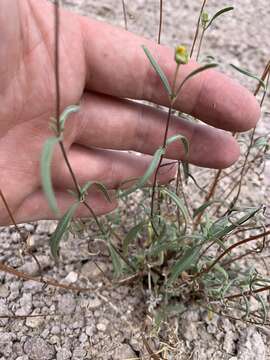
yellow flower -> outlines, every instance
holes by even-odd
[[[189,60],[189,56],[186,47],[182,45],[180,45],[176,47],[175,52],[175,60],[177,64],[187,64]]]

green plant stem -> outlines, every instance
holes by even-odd
[[[56,111],[57,137],[61,138],[62,133],[60,121],[61,103],[60,81],[59,62],[59,40],[60,18],[60,13],[59,6],[60,8],[59,0],[55,0],[54,12],[55,28],[55,51],[54,55],[55,67],[55,77],[56,99],[56,108],[55,113]],[[74,172],[69,161],[64,145],[63,140],[59,140],[59,145],[65,162],[70,174],[76,190],[78,196],[78,200],[81,201],[81,189]],[[106,234],[93,210],[87,202],[83,201],[83,205],[88,209],[91,215],[94,219],[96,223],[103,235]]]
[[[164,134],[162,147],[165,149],[166,148],[166,144],[168,133],[170,122],[172,111],[173,104],[175,99],[175,91],[177,79],[178,71],[179,73],[180,64],[177,64],[175,71],[173,80],[172,93],[173,94],[170,100],[170,105],[168,111],[166,125]],[[151,207],[150,218],[153,220],[154,212],[155,191],[156,189],[158,172],[164,157],[164,155],[163,154],[160,158],[158,165],[155,171],[152,189],[151,202]],[[152,225],[155,232],[156,232],[154,226],[153,227],[153,222],[152,220]]]
[[[157,184],[157,180],[158,172],[164,157],[164,155],[163,154],[160,158],[159,162],[155,171],[153,184],[152,188],[151,205],[151,214],[150,212],[151,219],[153,219],[154,213],[154,207],[155,193]],[[168,112],[166,124],[165,134],[164,135],[163,146],[165,149],[166,143],[166,142],[169,126],[172,110],[172,106],[170,105]]]
[[[200,38],[199,42],[198,49],[196,57],[196,61],[200,60],[199,59],[200,54],[202,46],[203,39],[205,34],[206,29],[204,28],[203,28]]]
[[[163,0],[160,0],[160,8],[159,15],[160,13],[159,24],[158,39],[159,40],[157,41],[159,45],[161,42],[162,25],[163,21]]]
[[[203,0],[203,1],[200,12],[198,19],[195,33],[191,49],[190,53],[190,57],[194,56],[193,55],[194,50],[195,46],[199,33],[201,18],[202,14],[204,10],[204,8],[206,4],[207,0]]]

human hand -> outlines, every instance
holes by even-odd
[[[151,156],[163,141],[166,113],[151,107],[136,103],[126,99],[143,99],[157,104],[168,105],[168,99],[160,81],[142,50],[141,45],[146,45],[162,67],[168,78],[172,79],[175,67],[173,50],[104,23],[98,22],[61,10],[60,37],[60,66],[61,110],[72,104],[80,103],[80,111],[72,116],[66,124],[64,136],[66,150],[79,183],[83,184],[89,180],[101,181],[110,189],[115,189],[126,179],[142,176],[151,161]],[[45,140],[52,135],[49,127],[50,117],[54,115],[55,103],[54,52],[54,15],[53,6],[44,0],[0,0],[0,73],[1,95],[0,124],[0,165],[1,175],[0,186],[18,223],[41,219],[50,219],[54,217],[42,192],[40,174],[40,155]],[[175,105],[176,109],[194,116],[215,127],[194,124],[173,116],[168,136],[180,133],[188,138],[190,143],[189,161],[195,165],[217,168],[227,167],[238,159],[239,147],[231,135],[216,128],[232,131],[245,131],[255,126],[260,114],[259,106],[254,97],[240,85],[214,70],[209,70],[188,81]],[[75,200],[65,190],[74,186],[60,151],[56,151],[53,161],[53,181],[59,207],[62,212]],[[92,191],[87,197],[97,215],[111,211],[116,205],[116,201],[109,203],[102,194]],[[166,157],[172,159],[182,159],[185,154],[180,144],[173,143],[168,149]],[[2,203],[0,204],[0,225],[10,224],[10,220]],[[191,61],[188,65],[182,66],[179,77],[183,79],[197,65]],[[174,170],[168,170],[159,177],[159,182],[167,182],[172,176]],[[82,207],[78,210],[77,216],[88,216],[87,210]],[[140,157],[120,150],[132,150],[145,154]]]

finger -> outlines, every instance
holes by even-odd
[[[80,18],[88,74],[86,84],[88,89],[118,97],[148,100],[157,104],[168,105],[169,100],[159,78],[153,69],[142,49],[142,44],[146,45],[165,73],[171,84],[176,65],[174,61],[174,52],[170,49],[118,28],[109,25],[84,18]],[[212,125],[226,130],[241,131],[254,127],[259,117],[260,109],[255,97],[239,84],[226,76],[214,70],[207,70],[188,81],[184,86],[175,104],[175,108],[181,111],[192,115]],[[193,70],[198,66],[193,60],[187,65],[180,67],[179,83]]]
[[[56,215],[52,211],[49,206],[47,198],[45,197],[42,190],[38,190],[31,194],[26,198],[18,209],[14,212],[14,216],[18,224],[31,221],[44,220],[49,220],[58,219]],[[102,215],[110,212],[114,210],[117,206],[117,201],[113,198],[112,193],[110,193],[111,203],[106,199],[103,194],[99,192],[92,192],[86,197],[86,202],[90,205],[96,216]],[[69,209],[71,205],[75,203],[76,199],[65,190],[62,191],[57,191],[55,192],[59,209],[62,215]],[[80,204],[75,214],[75,217],[91,217],[89,210],[82,204]]]
[[[74,115],[74,119],[72,123],[77,129],[77,133],[75,142],[86,147],[94,147],[109,148],[117,150],[133,150],[141,153],[152,154],[162,145],[163,141],[167,117],[167,113],[142,104],[103,95],[91,94],[89,93],[84,95],[81,105],[80,112]],[[189,162],[196,165],[215,168],[224,168],[236,161],[239,155],[239,146],[230,134],[224,132],[208,126],[197,124],[172,115],[168,137],[178,134],[184,135],[188,140],[190,145]],[[185,159],[186,155],[183,145],[178,141],[169,146],[166,153],[166,158],[177,159]]]
[[[152,157],[147,155],[141,156],[125,152],[113,151],[98,149],[88,149],[82,146],[77,145],[73,145],[68,155],[70,163],[78,181],[82,185],[89,181],[97,181],[101,182],[109,189],[129,187],[140,177],[144,175],[151,162]],[[53,181],[55,186],[62,189],[69,189],[74,187],[72,179],[68,170],[66,164],[62,163],[58,168],[54,175]],[[176,167],[172,164],[169,166],[163,166],[160,170],[158,176],[158,181],[160,184],[164,184],[171,180],[175,175]],[[166,164],[165,160],[162,164]]]

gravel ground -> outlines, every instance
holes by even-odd
[[[178,320],[174,319],[168,328],[166,342],[152,330],[150,321],[145,315],[147,308],[145,301],[145,294],[139,285],[112,287],[108,279],[111,273],[111,265],[105,249],[104,256],[94,255],[97,249],[102,248],[102,243],[90,233],[75,239],[71,236],[63,243],[61,264],[57,268],[49,255],[48,238],[56,226],[55,222],[44,221],[37,224],[25,224],[23,228],[32,233],[31,241],[45,277],[55,278],[63,284],[77,285],[90,288],[90,292],[84,293],[72,292],[52,287],[44,287],[42,283],[31,281],[23,281],[11,274],[0,272],[0,359],[34,360],[67,359],[149,359],[141,337],[142,328],[151,334],[150,346],[155,350],[162,349],[162,359],[189,359],[206,360],[210,359],[251,360],[261,360],[270,359],[270,330],[264,327],[253,327],[216,316],[210,320],[204,310],[192,307]],[[270,54],[270,7],[269,0],[253,1],[249,0],[227,1],[209,1],[209,12],[213,13],[224,6],[233,4],[236,8],[233,15],[227,14],[215,24],[207,36],[202,56],[210,54],[223,61],[222,71],[232,74],[228,64],[232,62],[260,75]],[[174,46],[179,43],[190,44],[194,31],[195,24],[201,1],[190,0],[164,1],[164,25],[161,43]],[[156,40],[158,21],[158,0],[126,0],[128,11],[128,26],[131,31]],[[122,5],[121,0],[62,0],[64,5],[82,14],[123,26]],[[0,234],[0,261],[36,277],[39,269],[31,257],[22,257],[20,252],[19,238],[12,228],[2,228]],[[246,197],[254,202],[267,202],[269,194],[267,187],[270,182],[270,166],[266,164],[264,184],[247,183],[244,188]],[[270,130],[269,121],[269,99],[265,103],[258,133],[264,133]],[[253,90],[255,83],[239,74],[234,74],[241,82]],[[91,239],[91,257],[87,244]]]

